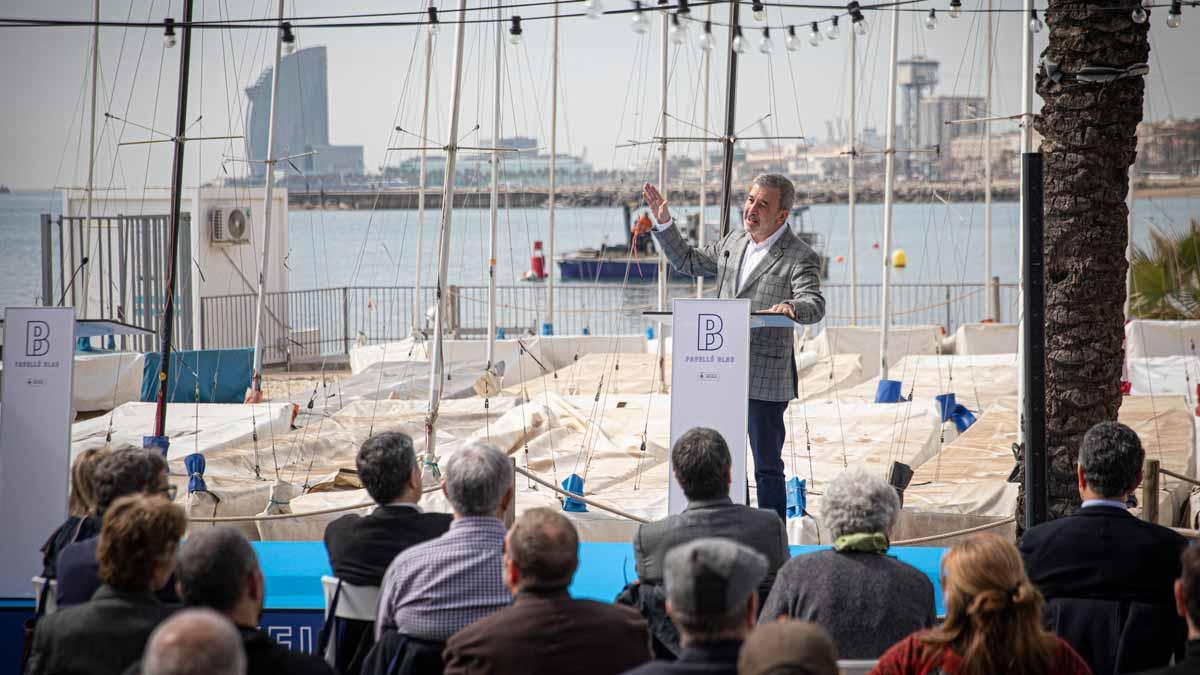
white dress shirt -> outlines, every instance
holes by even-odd
[[[739,292],[756,266],[763,260],[773,245],[782,235],[787,226],[786,222],[769,237],[760,243],[755,243],[752,238],[748,238],[746,247],[743,253],[737,287],[735,289],[735,294]],[[655,223],[654,229],[661,232],[674,225],[673,219],[663,223]]]

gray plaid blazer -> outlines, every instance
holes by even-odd
[[[673,224],[662,231],[653,230],[655,241],[676,271],[689,276],[716,275],[719,283],[718,298],[750,298],[752,311],[761,311],[779,303],[788,303],[793,307],[797,324],[818,323],[825,315],[825,302],[820,290],[820,257],[787,228],[756,268],[752,270],[743,288],[737,288],[741,265],[750,236],[739,227],[720,240],[700,248],[690,246]],[[758,400],[780,402],[795,399],[797,387],[792,328],[758,328],[751,331],[749,398]]]

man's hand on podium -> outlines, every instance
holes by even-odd
[[[765,310],[765,312],[784,314],[794,321],[796,319],[793,306],[787,303],[779,303]]]

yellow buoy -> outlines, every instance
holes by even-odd
[[[891,263],[894,268],[905,268],[907,263],[906,254],[903,249],[896,249],[892,252],[891,259]]]

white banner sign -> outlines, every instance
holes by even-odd
[[[719,432],[728,443],[732,458],[731,500],[742,505],[746,502],[746,466],[749,378],[750,299],[703,300],[699,299],[678,299],[673,302],[672,331],[672,375],[670,441],[672,447],[685,432],[697,426],[712,428]],[[672,514],[682,511],[688,503],[671,470],[667,510]]]
[[[74,335],[74,308],[9,308],[5,310],[2,391],[0,395],[0,518],[4,535],[0,539],[0,597],[32,597],[31,577],[42,573],[40,548],[47,538],[67,518]]]

